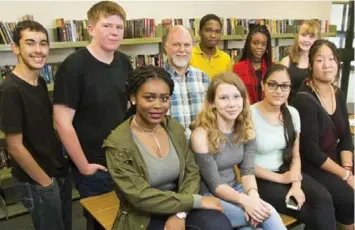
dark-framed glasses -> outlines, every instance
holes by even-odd
[[[290,91],[291,87],[291,84],[286,83],[280,84],[279,84],[275,82],[266,82],[267,85],[269,90],[271,90],[275,91],[280,87],[283,92],[287,92]]]

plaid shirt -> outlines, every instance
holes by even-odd
[[[164,68],[170,75],[174,83],[174,91],[171,97],[171,106],[168,114],[179,121],[183,125],[186,130],[185,132],[187,139],[190,139],[191,131],[189,127],[192,121],[196,118],[197,114],[201,109],[204,102],[206,92],[210,81],[208,76],[202,71],[191,66],[189,66],[185,73],[185,77],[179,76],[177,72],[166,62]]]

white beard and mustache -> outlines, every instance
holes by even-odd
[[[188,65],[190,61],[190,57],[191,57],[190,55],[186,55],[186,58],[184,59],[180,58],[176,55],[173,55],[172,57],[172,61],[175,66],[180,67],[184,67],[188,66]]]

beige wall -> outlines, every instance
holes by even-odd
[[[135,19],[145,17],[150,17],[160,21],[163,18],[198,18],[208,13],[214,13],[220,16],[225,17],[252,18],[295,19],[317,18],[320,19],[330,19],[331,11],[331,1],[290,1],[286,0],[282,1],[178,1],[137,1],[118,1],[126,10],[128,19]],[[50,28],[54,27],[54,19],[63,17],[65,20],[74,19],[82,19],[86,18],[86,12],[95,1],[30,1],[26,0],[18,1],[4,1],[0,0],[0,21],[18,21],[20,17],[26,14],[32,14],[36,20],[43,24],[46,28]],[[134,56],[139,53],[148,53],[152,54],[160,52],[157,45],[140,45],[138,46],[129,46],[121,47],[122,51]],[[52,50],[49,61],[53,62],[62,60],[67,55],[74,50],[72,48],[67,50]],[[16,60],[10,52],[0,52],[0,65],[16,63]],[[237,46],[244,45],[240,41]]]

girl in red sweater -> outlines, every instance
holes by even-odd
[[[234,65],[233,69],[236,74],[242,79],[247,88],[249,96],[250,103],[253,104],[261,100],[263,96],[262,94],[261,83],[267,68],[271,65],[272,61],[272,54],[271,37],[269,32],[266,26],[262,25],[256,25],[250,30],[248,34],[240,61]]]

